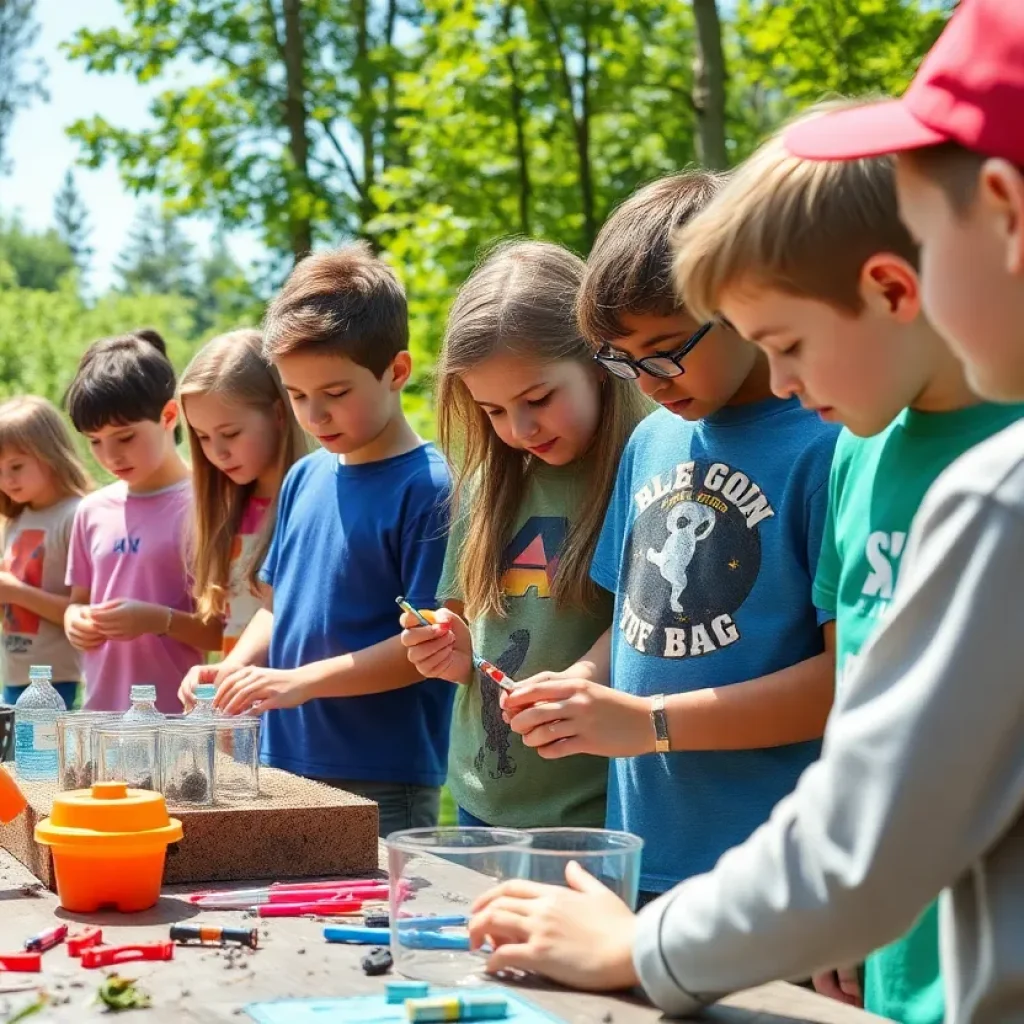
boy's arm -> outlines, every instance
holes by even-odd
[[[724,855],[713,872],[687,881],[640,914],[633,954],[637,972],[651,1000],[671,1015],[682,1015],[729,992],[779,978],[807,976],[824,964],[852,963],[905,931],[928,903],[995,845],[1019,815],[1024,722],[1020,712],[1019,667],[1024,661],[1024,630],[1012,628],[1012,610],[1020,605],[1019,554],[1024,548],[1024,520],[1019,511],[990,497],[956,493],[949,484],[922,507],[891,610],[843,688],[827,731],[822,758],[805,772],[795,789],[746,843]],[[936,794],[941,794],[941,813],[935,813]]]

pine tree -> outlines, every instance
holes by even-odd
[[[54,205],[54,218],[57,232],[71,252],[77,267],[83,275],[87,272],[90,260],[94,250],[89,243],[92,232],[89,222],[88,210],[78,189],[71,169],[66,172],[62,185],[55,198]]]

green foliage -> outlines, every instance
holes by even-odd
[[[91,234],[88,211],[82,197],[77,188],[73,173],[69,168],[54,201],[54,223],[58,235],[68,248],[79,271],[84,274],[94,251],[89,242]]]
[[[59,288],[64,277],[76,270],[74,257],[68,246],[55,229],[39,232],[34,232],[26,228],[17,217],[6,219],[0,216],[0,263],[6,264],[14,276],[11,283],[24,288],[53,291]]]
[[[46,70],[41,61],[27,57],[38,36],[39,26],[35,19],[35,0],[0,0],[0,173],[5,169],[5,144],[17,112],[31,103],[33,99],[47,97],[43,84]]]

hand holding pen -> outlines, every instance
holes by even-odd
[[[419,611],[401,597],[396,600],[404,613],[401,620],[403,626],[402,643],[407,649],[409,660],[425,678],[442,678],[460,684],[468,684],[474,680],[474,668],[507,692],[515,685],[500,669],[473,652],[468,626],[461,618],[445,608],[434,611]]]

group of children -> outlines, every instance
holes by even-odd
[[[460,289],[436,365],[439,449],[417,436],[402,414],[401,393],[411,374],[406,298],[393,272],[362,243],[304,259],[269,307],[262,331],[240,330],[208,342],[177,381],[158,334],[145,330],[90,346],[66,395],[67,414],[116,483],[93,491],[59,412],[37,397],[0,406],[0,512],[4,517],[4,699],[13,704],[31,663],[51,663],[69,707],[83,672],[86,709],[124,710],[132,683],[155,683],[161,711],[187,708],[199,680],[214,682],[222,712],[262,714],[263,762],[370,797],[380,805],[380,833],[436,823],[445,778],[464,826],[606,826],[644,838],[639,918],[575,866],[565,890],[511,882],[481,900],[471,924],[475,940],[493,945],[492,968],[525,967],[586,988],[642,984],[656,1004],[675,1012],[770,977],[813,977],[819,990],[909,1024],[1013,1019],[1024,1003],[1024,961],[979,952],[1013,926],[1013,825],[1020,811],[1014,563],[1024,491],[1019,465],[1022,406],[982,401],[1024,398],[1024,358],[1012,345],[1024,304],[1024,144],[990,82],[1002,74],[1024,110],[1022,15],[996,0],[966,0],[877,146],[844,136],[846,121],[870,123],[871,108],[814,113],[767,143],[729,178],[691,171],[650,184],[612,213],[586,263],[558,245],[521,241],[496,248]],[[953,885],[944,975],[939,970],[937,892]],[[508,694],[474,669],[479,654],[519,682]],[[397,596],[435,612],[431,626],[397,613]],[[973,85],[943,122],[948,78]],[[176,449],[184,422],[192,465]]]

